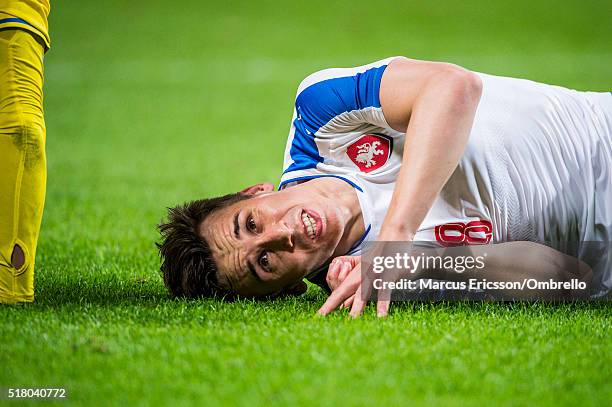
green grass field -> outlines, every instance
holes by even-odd
[[[612,307],[607,303],[558,305],[477,303],[401,304],[384,320],[377,319],[372,308],[362,320],[352,320],[342,313],[322,320],[313,316],[325,297],[315,286],[301,299],[229,303],[169,300],[159,276],[155,226],[165,214],[164,208],[186,200],[230,192],[259,181],[278,181],[296,86],[306,74],[325,67],[359,65],[392,55],[451,61],[477,71],[528,78],[581,89],[612,91],[612,7],[608,1],[516,1],[506,5],[480,1],[347,2],[211,1],[52,1],[51,32],[53,44],[45,59],[48,175],[47,200],[37,259],[35,304],[0,308],[0,387],[65,387],[72,405],[232,405],[298,404],[305,405],[607,405],[612,398]]]

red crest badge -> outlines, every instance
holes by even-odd
[[[369,173],[383,166],[389,158],[392,150],[392,142],[390,137],[377,134],[365,134],[347,148],[346,153],[353,163],[358,166],[361,172]]]

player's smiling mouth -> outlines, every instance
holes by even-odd
[[[301,214],[301,218],[303,227],[305,233],[310,239],[315,240],[321,235],[323,225],[322,220],[318,213],[314,211],[304,209]]]

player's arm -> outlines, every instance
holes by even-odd
[[[472,278],[478,281],[485,280],[498,283],[515,282],[521,283],[531,279],[540,282],[570,282],[573,278],[585,284],[585,289],[568,290],[564,289],[552,290],[535,288],[487,290],[499,299],[578,299],[588,297],[591,288],[593,274],[591,269],[586,263],[547,246],[533,242],[508,242],[499,244],[466,246],[448,248],[427,248],[419,247],[418,253],[428,256],[444,257],[449,256],[456,258],[468,256],[475,258],[485,259],[483,268],[467,268],[460,273],[455,270],[440,268],[419,268],[415,270],[399,269],[392,269],[383,277],[385,281],[398,281],[405,278],[413,280],[428,279],[469,282]],[[331,279],[329,283],[333,290],[329,298],[319,310],[319,314],[325,315],[340,307],[349,307],[360,299],[360,294],[355,292],[362,283],[361,264],[359,257],[344,256],[336,259],[334,272],[330,266]],[[350,272],[343,271],[348,265]]]
[[[380,93],[382,110],[389,125],[396,130],[406,133],[403,160],[389,208],[379,235],[379,240],[392,241],[403,241],[412,239],[437,196],[457,165],[466,145],[482,90],[481,80],[476,74],[452,64],[411,60],[402,57],[391,62],[382,79]]]
[[[478,245],[431,249],[432,254],[439,256],[451,256],[455,258],[462,256],[485,259],[483,269],[469,268],[459,274],[456,270],[442,269],[436,269],[422,270],[420,278],[430,278],[451,281],[468,281],[472,279],[499,282],[515,282],[522,283],[527,280],[534,280],[540,282],[569,282],[574,279],[584,282],[587,288],[581,290],[555,290],[531,289],[527,287],[523,289],[503,289],[492,291],[495,296],[501,299],[534,299],[549,300],[586,298],[590,290],[592,275],[592,270],[587,264],[575,257],[563,253],[550,247],[534,242],[518,241],[487,245]]]
[[[467,143],[482,90],[482,82],[476,74],[452,64],[418,61],[403,58],[392,61],[382,79],[380,93],[382,110],[389,125],[395,129],[406,133],[402,164],[389,207],[378,237],[378,241],[407,241],[412,240],[438,194],[456,167]],[[359,288],[350,314],[357,315],[361,313],[366,304]],[[377,302],[378,315],[387,315],[390,301],[384,297]]]

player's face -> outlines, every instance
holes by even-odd
[[[217,211],[210,215],[201,225],[200,232],[209,244],[218,268],[220,283],[238,294],[245,296],[261,296],[278,293],[288,289],[302,280],[305,275],[321,266],[331,257],[339,243],[346,226],[341,210],[336,201],[296,188],[290,188],[279,192],[266,192]]]

